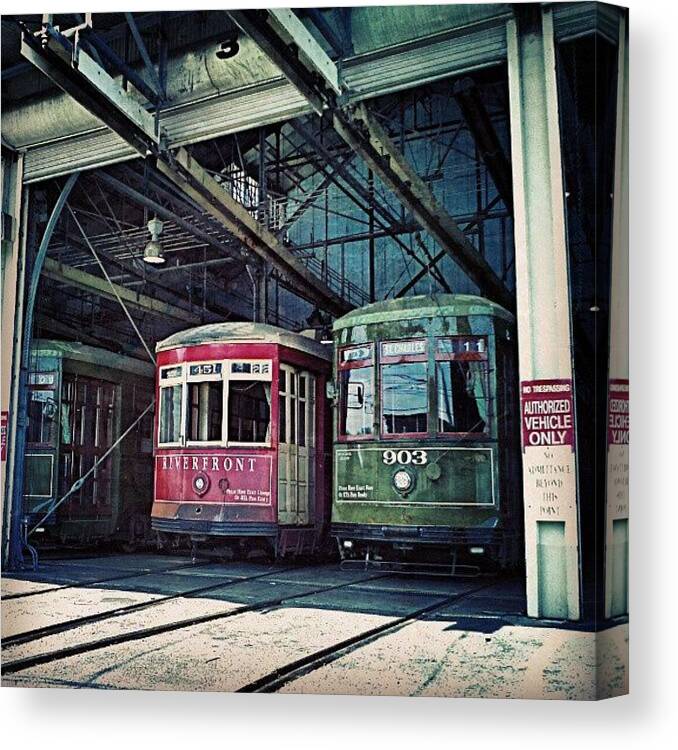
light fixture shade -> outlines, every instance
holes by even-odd
[[[146,263],[153,264],[163,264],[165,260],[163,253],[163,248],[161,243],[159,237],[163,229],[163,222],[154,216],[148,223],[148,230],[151,235],[151,239],[145,247],[143,259]]]
[[[162,232],[164,226],[162,221],[156,217],[154,217],[149,220],[147,225],[149,233],[151,234],[152,238],[157,240]]]
[[[143,259],[146,263],[159,265],[165,263],[165,259],[163,255],[163,250],[162,245],[159,241],[151,239],[147,244],[144,251]]]

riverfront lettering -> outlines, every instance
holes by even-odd
[[[220,471],[231,472],[255,472],[257,457],[234,457],[228,456],[222,457],[212,456],[162,455],[160,465],[162,470]]]

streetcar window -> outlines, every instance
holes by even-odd
[[[436,370],[438,413],[438,431],[445,433],[455,432],[482,433],[487,432],[488,422],[488,391],[487,362],[481,361],[451,360],[436,362]]]
[[[223,405],[223,381],[204,381],[202,382],[189,382],[188,387],[188,440],[192,442],[214,442],[221,441],[222,437]]]
[[[28,415],[27,442],[36,444],[55,445],[57,436],[57,405],[54,398],[54,391],[38,390],[32,390],[30,396]]]
[[[426,362],[406,362],[402,363],[383,365],[381,369],[382,417],[382,434],[425,433],[427,429],[428,397],[427,366]]]
[[[232,380],[229,386],[228,409],[228,442],[245,443],[268,443],[270,439],[270,409],[271,387],[270,383],[259,380]]]
[[[280,392],[279,399],[279,443],[287,443],[287,432],[286,428],[287,422],[286,408],[287,400],[286,395]]]
[[[70,445],[72,442],[72,408],[74,397],[74,382],[64,379],[62,386],[61,411],[60,419],[61,425],[61,443]]]
[[[371,435],[373,431],[374,409],[374,368],[370,366],[343,370],[340,374],[340,418],[339,431],[341,435],[352,437]]]
[[[181,410],[182,386],[180,384],[168,387],[160,388],[159,444],[173,443],[178,443],[181,439]]]

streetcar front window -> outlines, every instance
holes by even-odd
[[[57,422],[56,417],[58,409],[54,396],[54,391],[40,390],[31,390],[28,411],[28,422],[26,439],[28,443],[56,446],[57,432]]]
[[[222,437],[223,405],[223,381],[192,382],[188,383],[188,440],[192,442],[214,442],[221,441]]]
[[[339,431],[341,435],[349,437],[358,437],[371,435],[373,431],[374,413],[374,368],[370,366],[343,370],[339,373],[340,389],[340,412]]]
[[[160,392],[159,442],[161,444],[178,443],[181,439],[181,410],[182,386],[179,384],[168,387],[161,387]]]
[[[270,439],[270,409],[271,387],[270,383],[259,380],[232,380],[229,386],[228,409],[228,442],[243,443],[268,443]]]
[[[382,417],[382,434],[408,434],[427,433],[428,396],[427,363],[423,362],[409,362],[383,365],[381,369]]]
[[[448,360],[436,362],[437,399],[438,403],[438,432],[447,433],[486,433],[488,428],[488,389],[487,366],[486,361],[470,361]]]

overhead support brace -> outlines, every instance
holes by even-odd
[[[22,53],[53,81],[146,157],[156,156],[156,169],[177,186],[203,210],[218,220],[222,226],[252,252],[275,267],[296,294],[336,315],[346,314],[352,307],[305,267],[266,227],[262,226],[205,170],[182,148],[174,155],[163,151],[154,118],[123,90],[77,43],[73,44],[50,25],[46,25],[41,35],[36,37],[28,29],[24,29],[22,40]]]
[[[261,50],[283,73],[290,82],[310,104],[317,114],[321,114],[325,108],[334,104],[336,97],[342,93],[339,73],[336,66],[301,21],[291,9],[279,8],[264,10],[237,10],[229,11],[229,15],[239,28],[252,39]]]
[[[43,275],[54,280],[113,300],[117,299],[108,281],[101,277],[61,264],[57,261],[49,257],[44,260]],[[114,284],[117,295],[127,304],[159,316],[172,318],[176,320],[194,325],[201,325],[203,321],[201,316],[172,304],[133,291],[120,285]]]
[[[511,293],[489,264],[466,237],[444,207],[439,204],[426,184],[416,173],[366,107],[362,103],[350,114],[335,111],[333,119],[335,129],[348,144],[359,153],[369,166],[446,252],[477,285],[482,293],[509,310],[514,309],[514,300]]]
[[[96,177],[114,191],[129,198],[137,203],[146,207],[165,220],[173,222],[192,235],[201,242],[211,246],[221,254],[240,258],[241,254],[237,249],[228,247],[218,238],[212,235],[180,216],[174,211],[152,199],[119,180],[104,172],[100,172]]]
[[[345,165],[323,145],[322,141],[313,134],[310,129],[296,119],[290,123],[297,132],[312,147],[319,159],[319,168],[326,173],[334,184],[366,211],[372,210],[374,214],[374,220],[384,229],[389,232],[392,239],[398,246],[424,268],[426,268],[426,262],[413,252],[411,248],[397,236],[404,228],[398,217],[394,215],[388,207],[380,202],[374,200],[367,186],[354,176]],[[451,291],[444,278],[434,268],[433,273],[446,291]],[[330,173],[326,170],[331,167]]]
[[[125,12],[125,17],[133,37],[138,50],[144,63],[145,68],[152,80],[159,97],[165,98],[162,85],[160,79],[151,59],[140,32],[131,12]]]
[[[513,296],[489,264],[461,231],[455,221],[437,201],[429,188],[417,174],[363,104],[350,111],[340,109],[343,94],[337,67],[312,37],[292,10],[285,9],[264,11],[230,11],[232,19],[260,48],[304,97],[320,116],[326,108],[332,111],[334,129],[363,159],[369,167],[415,217],[422,226],[477,285],[481,292],[509,310],[515,307]],[[308,47],[308,36],[316,46]]]
[[[47,77],[127,142],[143,156],[160,153],[161,134],[157,132],[155,118],[140,103],[121,88],[118,84],[83,48],[77,35],[73,43],[51,25],[46,25],[37,37],[29,29],[23,27],[21,53]]]
[[[506,207],[511,211],[513,206],[513,195],[511,166],[498,137],[496,130],[473,79],[467,77],[457,82],[454,86],[453,93],[475,142],[479,152]]]
[[[397,292],[393,297],[400,298],[406,295],[408,291],[414,287],[426,274],[431,272],[435,268],[436,264],[440,262],[447,253],[444,251],[440,251]],[[481,217],[477,217],[465,225],[462,231],[467,232],[479,223]],[[499,198],[495,197],[487,207],[481,216],[486,216],[490,209],[499,202]]]
[[[118,71],[150,102],[157,103],[159,96],[158,92],[154,91],[138,73],[135,69],[130,66],[113,50],[111,46],[90,28],[85,28],[80,35],[80,41],[88,45],[91,49],[93,56],[97,55]]]
[[[182,147],[169,159],[158,159],[157,169],[178,186],[193,200],[216,219],[254,253],[277,269],[288,282],[293,290],[303,298],[318,305],[335,315],[343,315],[352,308],[312,273],[279,241],[275,235],[262,225],[205,170]]]

